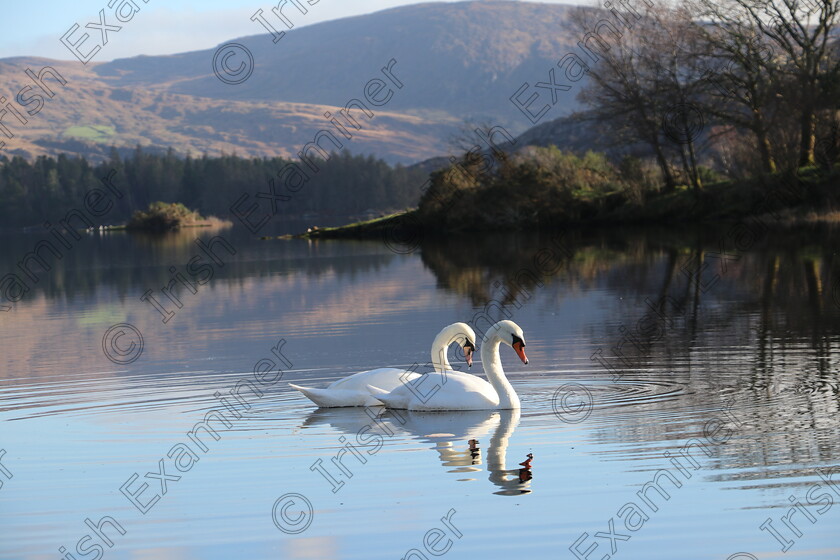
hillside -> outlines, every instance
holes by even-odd
[[[47,66],[54,68],[67,82],[66,86],[53,85],[56,94],[24,127],[7,117],[6,121],[15,138],[6,140],[5,156],[19,155],[29,159],[38,155],[75,154],[98,160],[106,156],[111,145],[130,148],[138,144],[161,152],[171,146],[179,153],[208,154],[235,153],[245,156],[290,157],[327,124],[322,113],[335,108],[316,104],[281,102],[246,102],[172,93],[141,86],[125,87],[104,81],[79,64],[31,58],[17,58],[0,60],[0,73],[4,87],[14,93],[31,84],[24,72],[28,67],[34,70]],[[411,161],[436,153],[440,138],[447,134],[446,118],[435,122],[391,111],[380,111],[378,117],[355,134],[352,145],[353,152],[381,154],[391,161]]]
[[[290,156],[328,124],[323,114],[363,95],[365,85],[391,59],[397,60],[394,72],[405,85],[347,144],[354,153],[374,153],[390,161],[416,161],[448,152],[450,136],[465,119],[483,120],[506,126],[515,135],[531,125],[508,99],[522,83],[545,80],[547,72],[578,39],[581,31],[567,24],[568,6],[503,1],[420,4],[294,29],[275,45],[268,33],[230,40],[248,47],[254,58],[253,74],[243,84],[224,84],[214,74],[212,64],[215,49],[163,56],[143,56],[87,65],[30,58],[1,59],[0,74],[4,91],[13,94],[29,82],[23,70],[51,65],[69,81],[26,126],[9,125],[17,137],[8,140],[4,154],[28,156],[66,152],[102,158],[110,144],[131,147],[138,143],[163,149],[172,146],[179,152],[236,153],[249,156]],[[560,116],[575,108],[574,90],[561,98],[549,117]]]

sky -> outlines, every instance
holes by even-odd
[[[95,56],[94,61],[100,62],[133,56],[169,54],[211,48],[238,37],[268,32],[250,17],[261,8],[267,18],[272,19],[271,8],[279,2],[252,0],[133,0],[140,10],[117,32],[108,33],[108,42]],[[114,17],[114,9],[120,3],[132,0],[44,0],[39,2],[12,0],[3,6],[3,16],[0,20],[0,58],[19,56],[38,56],[62,60],[73,60],[73,56],[59,39],[76,23],[81,28],[68,39],[76,41],[85,33],[91,34],[90,46],[96,38],[101,44],[101,32],[97,29],[85,29],[87,23],[99,23],[99,11],[105,9],[105,24],[119,24]],[[319,0],[310,7],[305,0],[299,0],[309,11],[293,19],[296,27],[418,3],[418,0]],[[569,0],[541,0],[545,3],[570,3]],[[292,14],[293,9],[289,4],[283,13]],[[283,30],[283,25],[277,22],[277,30]],[[114,8],[108,7],[109,1],[114,2]]]

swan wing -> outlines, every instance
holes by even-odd
[[[405,382],[409,382],[420,375],[416,373],[396,368],[380,368],[358,373],[334,382],[326,388],[309,388],[291,384],[289,385],[299,391],[317,405],[324,408],[347,407],[381,406],[382,402],[371,396],[368,385],[376,386],[386,391],[390,391],[400,386]]]
[[[367,388],[370,395],[388,408],[395,409],[406,409],[408,404],[408,395],[401,391],[399,388],[392,391],[387,391],[375,386],[369,385]]]
[[[360,391],[368,393],[367,386],[371,385],[387,391],[391,391],[403,384],[404,380],[409,381],[419,376],[421,374],[397,368],[377,368],[377,369],[361,372],[336,381],[327,388],[333,390],[349,390]]]

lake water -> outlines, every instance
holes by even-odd
[[[840,379],[840,272],[834,232],[767,232],[751,238],[723,227],[699,231],[639,231],[573,232],[560,236],[458,234],[454,239],[411,243],[258,240],[238,230],[192,231],[161,237],[90,233],[72,247],[0,317],[3,359],[0,365],[0,559],[148,559],[515,558],[662,559],[840,558]],[[507,316],[524,328],[530,365],[523,365],[504,344],[501,361],[522,402],[522,411],[422,414],[359,409],[318,409],[287,383],[317,386],[375,367],[426,364],[432,337],[446,324],[467,320],[479,331]],[[3,237],[2,272],[22,274],[17,264],[44,236],[20,235]],[[211,418],[218,440],[201,431],[201,447],[187,435],[213,409],[224,412],[227,425]],[[160,291],[180,274],[193,288],[176,288],[180,309]],[[256,382],[253,369],[276,373]],[[533,453],[531,469],[519,466]],[[217,257],[203,253],[196,237]],[[229,393],[239,385],[241,403]]]

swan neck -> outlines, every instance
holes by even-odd
[[[506,377],[501,362],[499,348],[502,340],[498,333],[495,333],[482,343],[481,354],[482,362],[484,370],[489,382],[496,391],[499,397],[499,408],[504,409],[516,409],[520,408],[520,402],[518,396],[509,382]]]
[[[493,435],[490,440],[489,447],[487,451],[487,461],[488,469],[491,473],[495,473],[506,470],[506,453],[509,439],[520,422],[520,409],[513,410],[503,410],[499,411],[500,416],[499,422]]]
[[[499,410],[500,421],[493,436],[491,437],[487,454],[488,479],[494,484],[504,490],[522,490],[527,487],[520,482],[518,469],[506,470],[506,453],[509,439],[518,425],[520,417],[520,412],[517,408],[512,410]]]
[[[432,344],[431,353],[431,362],[435,372],[452,371],[452,368],[448,360],[448,347],[454,341],[454,337],[449,333],[449,329],[443,329],[435,338]]]

